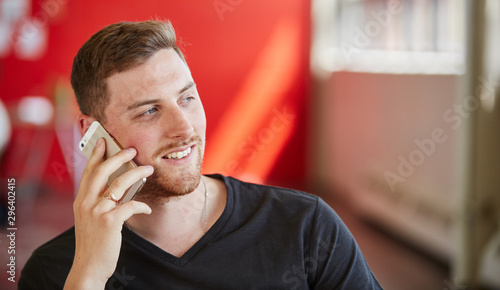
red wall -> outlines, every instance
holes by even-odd
[[[250,180],[285,185],[301,185],[306,176],[306,97],[308,90],[309,18],[310,0],[291,0],[269,1],[262,0],[170,1],[159,0],[123,1],[44,0],[32,2],[32,8],[27,17],[38,21],[38,25],[47,31],[47,48],[34,60],[22,60],[14,47],[1,56],[0,87],[1,99],[10,111],[13,124],[12,139],[3,157],[1,170],[2,178],[15,176],[26,182],[40,177],[42,187],[54,192],[73,194],[71,149],[64,142],[71,144],[73,121],[78,113],[69,83],[72,60],[78,49],[91,35],[104,26],[113,22],[143,20],[159,18],[171,21],[184,45],[184,51],[203,100],[207,116],[207,140],[205,172],[220,172]],[[34,95],[47,97],[56,107],[56,118],[46,126],[37,127],[21,122],[15,113],[21,97]],[[35,170],[30,170],[28,159],[31,150],[41,150],[48,158],[41,158]],[[32,145],[43,136],[42,148]],[[19,32],[21,22],[17,22],[15,31]],[[20,35],[11,38],[16,42]]]

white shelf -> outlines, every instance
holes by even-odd
[[[379,73],[410,74],[463,74],[465,71],[464,55],[462,53],[440,52],[397,51],[381,50],[349,50],[338,48],[324,49],[322,54],[315,61],[317,66],[322,70],[327,72],[344,71]]]

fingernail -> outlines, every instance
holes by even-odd
[[[154,169],[151,165],[147,165],[145,166],[146,168],[146,172],[151,173],[155,170]]]
[[[133,148],[128,148],[124,150],[128,153],[134,153],[137,151]]]
[[[101,145],[103,141],[102,138],[99,138],[96,143],[96,146],[100,146]]]

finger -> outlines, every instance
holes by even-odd
[[[146,204],[142,202],[132,200],[127,202],[122,205],[117,207],[112,210],[105,213],[104,215],[106,222],[107,220],[108,225],[112,226],[121,227],[125,221],[135,214],[150,214],[152,211],[150,207]]]
[[[105,192],[104,190],[103,197],[104,199],[112,201],[115,203],[119,202],[119,198],[117,198],[115,194],[114,194],[110,188],[108,188]]]
[[[150,207],[145,203],[139,201],[131,200],[114,209],[110,212],[114,215],[115,215],[116,219],[122,222],[122,223],[128,219],[132,216],[136,214],[151,214],[152,211]]]
[[[152,166],[149,165],[145,166],[140,166],[126,172],[116,179],[111,185],[103,194],[103,198],[101,202],[95,207],[98,212],[106,212],[112,209],[117,206],[117,201],[121,200],[121,199],[128,188],[129,188],[138,181],[151,175],[154,170]]]
[[[103,191],[106,186],[108,182],[109,176],[117,170],[124,164],[132,160],[135,156],[137,152],[134,148],[127,148],[129,149],[122,150],[116,154],[104,161],[95,169],[91,184],[89,190],[89,194],[92,194],[93,198],[98,198],[99,194]]]
[[[127,189],[129,188],[138,181],[151,175],[154,171],[153,166],[147,165],[145,166],[140,166],[128,171],[124,173],[113,181],[109,188],[115,195],[118,200],[122,198]]]

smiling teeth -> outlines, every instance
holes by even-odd
[[[190,147],[184,151],[167,154],[167,159],[180,159],[190,154],[191,150],[191,147]]]

